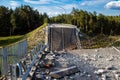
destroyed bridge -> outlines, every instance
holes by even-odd
[[[5,75],[6,79],[9,80],[119,80],[119,70],[118,72],[113,69],[118,69],[120,66],[120,65],[114,66],[115,64],[119,64],[120,53],[119,49],[114,47],[105,49],[83,50],[81,47],[80,40],[80,36],[83,36],[79,34],[81,32],[77,28],[76,26],[67,24],[50,24],[45,27],[45,42],[44,44],[40,43],[33,48],[35,49],[33,49],[28,52],[27,49],[27,40],[24,40],[13,47],[12,48],[8,47],[6,48],[0,49],[0,55],[4,57],[2,57],[3,60],[1,74]],[[17,63],[11,64],[7,64],[9,59],[12,59],[7,56],[11,56],[20,57],[22,58],[19,60],[16,59]],[[13,54],[17,52],[19,55]],[[112,66],[108,64],[113,63]],[[114,75],[113,77],[112,72],[113,70]],[[0,80],[4,79],[4,76],[2,79],[2,76]],[[103,54],[106,53],[106,54],[104,57]],[[114,56],[111,54],[115,53]],[[113,60],[118,59],[115,61]],[[109,75],[110,77],[106,76]],[[11,50],[13,49],[14,51]],[[26,53],[28,54],[23,54]],[[111,59],[106,59],[109,58]],[[106,64],[105,62],[106,60]]]

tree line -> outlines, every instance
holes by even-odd
[[[75,25],[82,31],[91,36],[94,36],[99,34],[112,35],[120,35],[120,15],[118,16],[106,16],[102,14],[98,14],[94,11],[93,13],[82,10],[80,10],[73,8],[72,12],[69,14],[65,14],[59,15],[55,17],[50,18],[51,23],[66,23]]]
[[[17,35],[22,35],[29,32],[38,27],[44,23],[44,19],[48,18],[48,15],[46,13],[42,14],[41,14],[36,10],[35,10],[29,6],[27,5],[21,5],[23,6],[18,7],[15,9],[14,10],[4,6],[0,6],[0,36],[4,36]]]
[[[6,7],[4,6],[0,6],[0,36],[18,35],[22,35],[27,33],[38,27],[44,23],[44,22],[53,23],[64,23],[76,25],[81,31],[87,34],[92,36],[100,34],[111,35],[120,35],[120,15],[118,16],[106,16],[102,14],[98,14],[94,11],[93,13],[82,10],[76,9],[74,7],[70,14],[63,14],[56,16],[52,17],[48,17],[48,15],[46,13],[42,14],[35,10],[31,7],[27,5],[21,5],[21,6],[14,9],[15,10]]]

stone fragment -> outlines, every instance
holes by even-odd
[[[102,80],[106,80],[107,79],[106,75],[102,75]]]
[[[68,80],[68,76],[66,76],[65,75],[64,80]]]
[[[91,77],[91,75],[89,74],[86,76]]]
[[[115,76],[116,80],[120,80],[120,74],[115,74]]]
[[[116,70],[111,71],[115,74],[120,74],[120,71]]]
[[[84,76],[86,74],[80,73],[80,76]]]
[[[75,73],[75,76],[79,76],[79,73]]]
[[[112,56],[111,58],[107,58],[106,61],[113,61],[114,59]]]
[[[68,78],[73,79],[73,77],[71,76]]]
[[[91,58],[91,60],[96,61],[96,59],[95,58]]]
[[[95,52],[99,52],[99,50],[97,49],[95,49]]]
[[[108,66],[105,68],[108,70],[117,70],[117,68],[116,68],[112,65]]]
[[[46,76],[45,79],[46,80],[51,80],[51,77],[50,76]]]
[[[87,74],[86,70],[85,72],[84,70],[83,74]]]
[[[94,72],[94,73],[98,75],[105,73],[106,71],[102,69],[100,69]]]
[[[87,61],[88,59],[88,57],[83,58]]]
[[[103,58],[103,56],[98,55],[98,58]]]

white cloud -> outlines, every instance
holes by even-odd
[[[15,1],[10,1],[10,5],[13,9],[20,5],[19,2]]]
[[[33,4],[46,4],[50,1],[52,0],[24,0],[25,2]]]
[[[68,9],[72,9],[74,6],[75,8],[79,5],[75,4],[67,4],[63,6],[63,8]]]
[[[111,0],[86,0],[84,1],[79,5],[84,6],[91,6],[101,4],[105,3]]]
[[[52,4],[50,5],[55,4],[66,4],[64,3],[69,1],[67,0],[24,0],[24,2],[34,4]]]
[[[24,2],[25,2],[33,4],[44,4],[42,5],[47,4],[52,4],[47,6],[41,6],[43,5],[35,7],[33,8],[37,9],[40,13],[46,13],[50,16],[55,16],[61,14],[69,13],[72,9],[73,7],[77,7],[77,4],[66,4],[65,2],[69,0],[24,0]]]
[[[54,6],[40,6],[33,8],[36,9],[41,13],[44,14],[42,13],[47,13],[50,17],[53,16],[55,16],[59,14],[63,14],[63,11],[62,11],[58,8]]]
[[[109,9],[113,9],[120,10],[120,0],[118,1],[111,1],[104,6]]]
[[[69,11],[71,11],[73,7],[77,7],[77,5],[73,4],[68,4],[64,5],[57,5],[51,6],[53,5],[49,6],[38,6],[33,9],[37,9],[40,13],[47,13],[51,18],[51,16],[55,16],[61,14],[65,14],[66,12],[66,14],[71,12]]]

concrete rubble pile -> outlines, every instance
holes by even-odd
[[[115,49],[111,48],[101,48],[97,49],[84,49],[72,50],[55,52],[51,52],[46,55],[43,59],[39,61],[39,66],[38,66],[36,71],[34,75],[34,79],[37,80],[120,80],[120,55]]]
[[[39,65],[36,70],[33,78],[36,80],[44,80],[44,79],[48,80],[59,79],[57,80],[67,78],[65,77],[76,73],[79,72],[78,68],[76,66],[72,65],[67,65],[70,64],[66,62],[65,59],[64,60],[61,55],[61,58],[59,58],[61,54],[56,54],[58,53],[49,52],[51,53],[43,54],[45,55],[44,58],[39,61]]]

